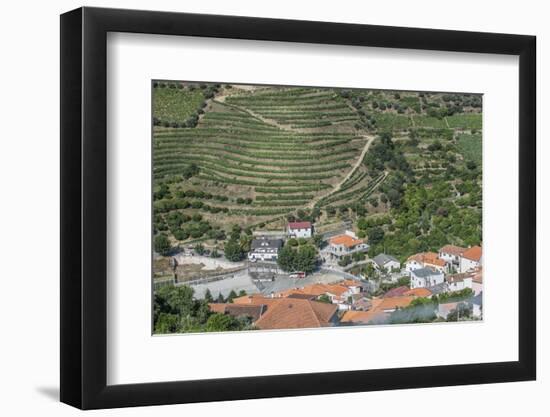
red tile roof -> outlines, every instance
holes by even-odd
[[[341,235],[339,235],[334,237],[330,239],[330,244],[337,245],[342,245],[348,248],[351,248],[358,245],[363,243],[363,240],[357,239],[345,234]]]
[[[406,260],[409,261],[414,260],[422,264],[437,265],[435,266],[446,267],[446,262],[439,258],[437,253],[431,252],[423,252],[411,256]]]
[[[251,305],[245,304],[221,303],[209,303],[209,307],[212,312],[222,314],[227,314],[234,317],[240,317],[244,316],[249,317],[254,321],[258,320],[263,313],[264,313],[266,309],[266,305],[262,304],[255,304]]]
[[[414,288],[416,289],[411,289],[404,293],[403,295],[407,296],[422,297],[429,297],[433,294],[432,293],[429,289],[425,288]]]
[[[342,317],[340,321],[343,323],[366,324],[377,319],[384,320],[388,315],[388,314],[378,310],[370,310],[368,311],[346,311]]]
[[[462,256],[467,259],[478,262],[480,261],[482,254],[482,248],[479,246],[474,246],[470,248],[469,248],[465,251],[464,252]]]
[[[304,229],[311,228],[311,222],[307,221],[303,221],[305,222],[290,222],[288,223],[288,227],[291,229]]]
[[[405,286],[401,286],[392,289],[386,292],[383,297],[394,297],[404,295],[408,290],[409,292],[409,287]]]
[[[301,299],[283,298],[278,298],[256,322],[255,326],[262,330],[271,329],[286,329],[327,327],[331,325],[331,321],[336,313],[338,307],[332,304]]]
[[[466,249],[466,248],[461,247],[453,245],[444,245],[439,251],[439,252],[446,253],[457,256],[461,256],[462,254]]]

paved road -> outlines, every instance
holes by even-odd
[[[279,292],[294,288],[298,288],[317,283],[323,283],[327,284],[336,282],[346,278],[355,278],[353,275],[336,271],[322,270],[321,272],[315,273],[303,278],[290,278],[287,276],[276,276],[275,281],[261,282],[257,287],[246,271],[244,271],[234,274],[235,277],[209,283],[196,285],[192,287],[194,289],[196,298],[204,298],[207,287],[215,299],[220,292],[225,298],[233,290],[237,293],[243,289],[248,294],[252,294],[261,293],[265,295],[269,295],[274,292]]]

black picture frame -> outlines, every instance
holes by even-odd
[[[536,38],[531,36],[288,20],[83,7],[61,15],[61,222],[61,401],[82,409],[90,409],[322,394],[532,380],[536,378],[536,222]],[[107,386],[107,172],[106,49],[108,32],[120,32],[328,44],[514,55],[519,56],[519,257],[519,361],[506,362],[266,376]]]

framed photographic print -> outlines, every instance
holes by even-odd
[[[61,401],[85,409],[531,380],[536,376],[535,217],[535,38],[530,36],[128,10],[82,8],[61,15]]]

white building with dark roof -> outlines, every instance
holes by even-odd
[[[375,262],[379,269],[380,269],[384,268],[385,270],[390,272],[395,270],[399,270],[401,266],[400,262],[394,257],[390,255],[384,254],[379,254],[373,258],[374,263]]]
[[[429,268],[419,268],[411,271],[410,280],[410,289],[432,287],[442,283],[444,283],[444,276],[443,272],[435,269]]]
[[[284,244],[282,239],[257,238],[252,241],[251,245],[251,249],[248,255],[249,261],[276,261],[278,257],[278,253]]]

